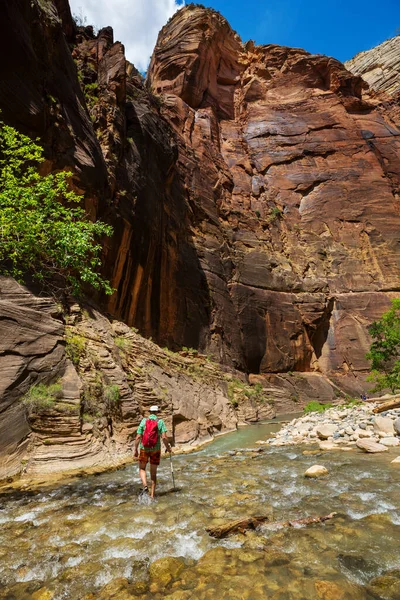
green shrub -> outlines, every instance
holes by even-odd
[[[115,406],[118,402],[120,398],[120,390],[118,385],[107,385],[106,387],[105,385],[103,392],[104,398],[109,406]]]
[[[272,222],[282,217],[283,215],[282,211],[277,207],[276,206],[272,208],[270,212],[269,221]]]
[[[71,335],[67,333],[66,338],[66,354],[75,365],[79,365],[80,359],[85,353],[86,341],[83,337],[75,334]]]
[[[130,350],[132,346],[132,341],[122,336],[118,336],[114,338],[114,342],[117,347],[121,350],[125,351],[129,351]]]
[[[43,412],[54,407],[56,400],[62,397],[62,387],[60,383],[55,383],[50,385],[46,385],[41,383],[33,385],[25,395],[21,399],[22,403],[27,407],[29,413],[38,413]]]
[[[304,408],[304,413],[306,414],[310,413],[315,412],[321,413],[328,409],[332,407],[331,403],[322,404],[317,401],[310,401]]]
[[[362,404],[361,400],[357,399],[359,398],[354,398],[348,397],[347,399],[346,397],[345,407],[350,408],[351,408],[360,404]]]
[[[94,416],[88,413],[83,413],[82,417],[82,421],[86,423],[93,423],[94,419]]]
[[[369,332],[373,339],[370,349],[366,356],[371,362],[372,373],[366,379],[375,383],[374,392],[378,392],[389,388],[393,395],[400,389],[400,298],[391,299],[392,304],[392,308],[383,314],[380,320],[373,323],[369,328]]]
[[[98,240],[102,235],[111,236],[112,228],[100,221],[92,222],[79,205],[83,198],[70,189],[69,183],[72,173],[64,171],[43,176],[38,173],[38,165],[44,161],[42,148],[28,137],[0,121],[0,274],[12,276],[22,282],[28,274],[55,294],[65,290],[81,295],[84,283],[103,290],[109,295],[113,292],[109,284],[100,274],[102,247]]]

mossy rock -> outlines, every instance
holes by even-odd
[[[230,555],[226,549],[221,547],[217,547],[205,553],[199,560],[197,566],[197,571],[202,574],[209,574],[220,575],[224,574],[228,565],[230,565],[231,561]]]
[[[149,569],[150,581],[150,591],[153,593],[164,590],[172,581],[176,579],[185,567],[184,559],[172,557],[166,557],[157,560],[151,564]]]
[[[106,600],[109,598],[114,597],[117,593],[127,589],[129,584],[128,579],[120,577],[112,580],[102,588],[98,596],[99,600]]]
[[[289,555],[279,550],[273,549],[268,549],[264,551],[264,564],[269,567],[285,565],[290,563],[291,559]]]
[[[52,600],[54,596],[54,592],[45,587],[40,588],[40,589],[33,593],[31,599],[34,600]]]
[[[164,597],[164,600],[189,600],[193,598],[193,593],[192,591],[184,590],[178,590]]]
[[[368,590],[372,593],[373,597],[377,597],[383,600],[398,600],[400,597],[400,580],[396,577],[386,574],[374,578],[369,582]]]
[[[317,597],[323,600],[348,600],[349,597],[354,598],[354,600],[357,600],[362,597],[358,595],[356,589],[354,588],[350,591],[347,586],[343,589],[340,585],[333,581],[325,580],[320,580],[315,582],[315,589],[317,593]],[[351,596],[349,595],[351,592]]]
[[[244,549],[241,548],[237,549],[233,549],[231,552],[232,558],[236,561],[249,564],[260,560],[264,559],[264,552],[259,550],[249,549]],[[242,567],[239,567],[240,571]]]

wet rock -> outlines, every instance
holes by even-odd
[[[362,449],[363,450],[368,453],[377,453],[387,451],[388,449],[387,447],[379,443],[377,443],[369,439],[359,439],[356,444],[358,448]]]
[[[47,588],[43,587],[38,590],[32,594],[31,600],[52,600],[54,596],[54,592],[50,590]]]
[[[221,547],[220,547],[207,551],[199,560],[196,569],[199,573],[204,574],[210,574],[221,575],[225,572],[226,566],[229,561],[229,555],[226,549]]]
[[[400,418],[396,418],[393,424],[396,434],[400,436]]]
[[[307,470],[304,475],[309,478],[316,478],[327,475],[329,472],[327,468],[323,466],[319,465],[314,465],[308,469]]]
[[[106,600],[114,596],[118,593],[122,591],[126,591],[129,585],[128,579],[120,577],[122,578],[116,578],[112,580],[106,585],[102,588],[98,596],[99,600]]]
[[[289,555],[284,552],[278,550],[272,549],[266,549],[264,555],[264,562],[268,567],[285,565],[290,563],[291,559],[290,555]]]
[[[370,591],[373,597],[376,598],[386,600],[398,600],[400,597],[400,580],[396,577],[387,574],[376,577],[370,581],[367,587],[368,591]]]
[[[376,563],[371,561],[367,561],[364,557],[355,555],[351,555],[339,554],[338,559],[340,563],[343,567],[363,580],[369,579],[372,575],[378,571],[379,567]]]
[[[179,576],[180,572],[185,568],[185,563],[182,559],[171,557],[166,557],[157,560],[151,564],[149,569],[150,583],[150,591],[153,593],[164,590],[166,586]]]
[[[319,580],[315,582],[315,590],[319,599],[324,600],[347,600],[348,597],[346,591],[342,589],[339,585],[332,581]]]
[[[400,456],[396,457],[393,461],[392,459],[391,464],[400,464]]]
[[[193,592],[192,591],[184,590],[178,590],[169,595],[164,596],[164,600],[189,600],[194,597],[193,596]]]

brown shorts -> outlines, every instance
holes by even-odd
[[[142,463],[147,464],[148,460],[150,460],[150,464],[153,465],[160,465],[161,450],[152,451],[148,452],[143,449],[140,450],[139,458],[139,462]]]

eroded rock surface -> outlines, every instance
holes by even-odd
[[[36,296],[10,278],[0,277],[0,316],[2,336],[0,344],[0,368],[2,373],[0,411],[0,480],[20,474],[26,477],[41,477],[79,469],[102,470],[132,459],[133,443],[139,422],[151,405],[158,404],[175,448],[190,445],[211,439],[219,433],[236,428],[239,422],[275,416],[274,396],[289,400],[289,394],[269,384],[268,387],[249,385],[241,373],[225,372],[207,357],[192,350],[178,353],[161,348],[122,322],[110,320],[98,311],[73,304],[63,314],[53,300]],[[241,395],[237,397],[232,394],[232,386],[239,386]]]
[[[337,60],[295,49],[272,46],[242,45],[224,19],[214,12],[190,6],[182,10],[161,30],[148,75],[148,85],[163,98],[162,113],[174,129],[180,152],[176,169],[184,185],[192,213],[194,242],[212,299],[209,329],[204,331],[200,343],[224,362],[254,373],[316,370],[339,379],[342,385],[357,387],[355,376],[366,371],[365,352],[370,343],[366,326],[388,307],[392,290],[398,289],[397,204],[399,177],[400,132],[362,97],[362,79],[351,75]],[[215,60],[209,60],[211,49]]]
[[[348,70],[357,75],[361,75],[371,88],[377,91],[384,91],[393,94],[400,92],[400,35],[396,36],[369,50],[365,51],[358,54],[352,59],[346,62],[345,65]]]

